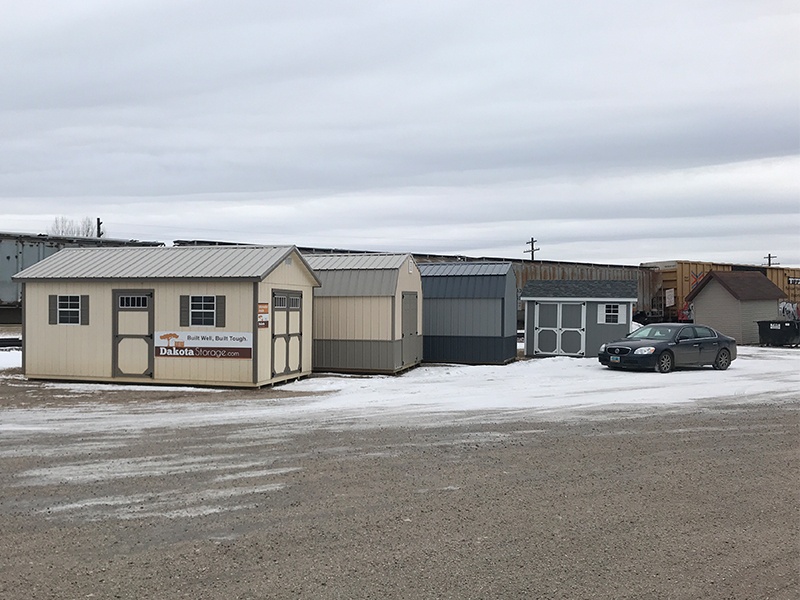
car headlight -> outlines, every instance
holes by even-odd
[[[599,349],[599,353],[600,353],[604,352],[606,348],[606,344],[602,344]]]
[[[645,355],[652,354],[655,352],[655,348],[651,346],[649,347],[641,347],[635,350],[633,354],[640,355]]]

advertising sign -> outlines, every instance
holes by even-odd
[[[193,358],[223,358],[246,359],[252,358],[252,333],[227,332],[213,333],[160,331],[155,333],[155,357]]]
[[[257,322],[258,328],[269,328],[269,303],[258,303]]]

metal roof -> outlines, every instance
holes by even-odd
[[[261,280],[293,253],[304,265],[315,279],[314,273],[294,246],[216,246],[212,247],[112,248],[66,248],[14,275],[14,280],[51,279],[171,279],[175,278],[206,279],[216,278]]]
[[[356,270],[397,269],[405,265],[407,260],[413,260],[410,254],[374,253],[376,254],[304,254],[305,259],[315,271],[332,270]]]
[[[377,254],[306,254],[305,257],[322,283],[322,287],[315,291],[315,295],[321,297],[379,297],[394,296],[397,291],[400,269],[405,267],[408,261],[413,261],[411,254]]]
[[[450,263],[423,263],[419,265],[420,270],[423,277],[466,276],[506,276],[512,269],[511,263],[494,263],[478,262],[474,263],[456,262]]]
[[[628,281],[610,280],[603,281],[589,280],[528,280],[522,290],[521,299],[569,298],[582,299],[594,299],[637,300],[637,282],[632,280]]]
[[[427,299],[440,298],[505,298],[511,288],[514,293],[514,298],[516,302],[516,282],[511,263],[459,263],[428,263],[420,265],[420,269],[422,277],[423,297]]]

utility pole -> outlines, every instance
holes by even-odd
[[[101,219],[97,217],[96,222],[97,233],[96,238],[101,238],[103,234],[101,227],[102,223]]]
[[[768,254],[764,259],[768,260],[767,266],[769,267],[778,265],[781,263],[775,262],[773,264],[773,259],[777,259],[777,256],[773,255],[770,254],[772,253],[768,253]]]
[[[531,261],[534,262],[535,252],[540,250],[540,248],[537,248],[536,245],[537,240],[532,237],[526,244],[530,245],[530,249],[523,250],[526,253],[531,253]]]

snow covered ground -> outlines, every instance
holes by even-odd
[[[739,357],[728,371],[720,372],[707,368],[678,371],[665,375],[652,372],[624,372],[605,369],[594,359],[551,358],[519,361],[505,366],[432,365],[416,368],[400,376],[315,376],[266,391],[243,390],[232,392],[207,389],[26,382],[22,376],[7,371],[20,365],[20,351],[0,351],[0,382],[12,386],[37,386],[37,391],[55,397],[77,399],[62,406],[38,406],[34,400],[26,407],[0,409],[0,433],[38,431],[65,434],[104,431],[229,424],[285,425],[292,428],[356,426],[367,427],[398,425],[432,426],[465,421],[507,420],[529,416],[560,419],[590,412],[601,418],[603,411],[650,412],[677,408],[701,401],[734,404],[757,401],[800,402],[800,349],[740,347]],[[145,398],[150,390],[183,392],[179,400],[150,402],[106,402],[103,397],[107,392],[129,391]]]

